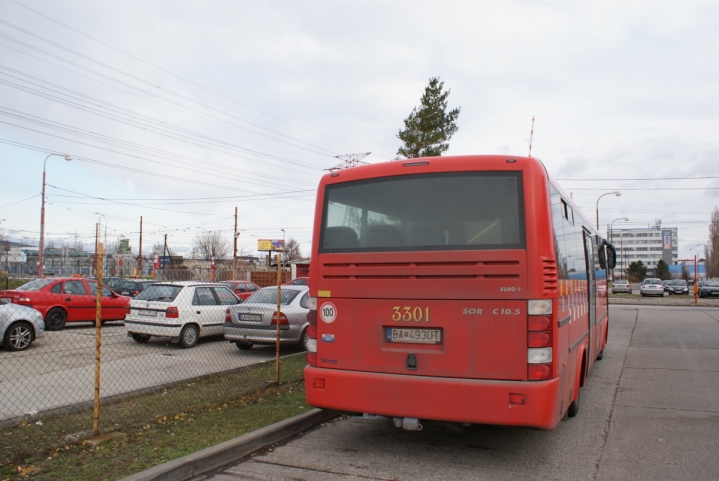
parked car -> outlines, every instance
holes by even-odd
[[[719,296],[719,280],[715,279],[711,279],[703,282],[699,290],[699,296],[703,298],[713,296]]]
[[[256,292],[240,305],[227,308],[224,326],[225,339],[235,343],[240,350],[250,350],[254,344],[272,344],[276,343],[277,315],[277,287],[266,287]],[[307,286],[283,286],[281,290],[280,335],[280,344],[301,344],[306,350],[309,337],[306,333],[306,329],[309,324],[307,320],[308,309],[307,304],[309,290]]]
[[[661,281],[663,286],[664,292],[669,292],[669,287],[672,281],[671,279],[666,279],[668,280],[663,280]]]
[[[235,280],[231,281],[225,281],[220,283],[225,285],[231,289],[240,299],[245,300],[255,292],[262,288],[255,283],[248,281],[240,281]]]
[[[625,293],[632,294],[632,288],[628,280],[617,279],[613,282],[612,287],[612,294],[619,293]]]
[[[130,301],[125,321],[128,337],[139,343],[145,343],[153,336],[171,337],[172,342],[178,342],[184,348],[194,347],[201,337],[223,335],[223,324],[227,307],[240,304],[241,300],[225,285],[217,283],[206,283],[194,281],[172,283],[156,283],[146,288]]]
[[[68,278],[48,278],[36,279],[13,290],[0,291],[0,299],[8,302],[33,308],[39,311],[45,320],[45,329],[49,331],[61,330],[68,322],[95,321],[96,313],[96,303],[97,281],[90,279],[70,277]],[[130,301],[130,297],[120,296],[104,285],[102,291],[102,322],[124,319],[127,305]]]
[[[0,338],[5,349],[11,351],[21,351],[27,349],[34,340],[44,337],[45,324],[41,313],[38,311],[29,307],[4,302],[0,302]]]
[[[145,289],[149,286],[153,284],[158,281],[148,280],[128,280],[124,280],[114,289],[118,294],[131,297],[134,297]]]
[[[282,284],[285,285],[309,286],[309,277],[298,277],[288,283]]]
[[[689,286],[693,286],[694,284],[694,280],[692,279],[691,279],[687,280],[688,287]]]
[[[643,297],[649,295],[664,296],[664,287],[661,280],[657,278],[648,278],[643,281],[640,287],[640,293]]]
[[[666,281],[665,285],[667,289],[666,289],[669,294],[680,294],[689,295],[689,290],[688,285],[686,281],[682,279],[674,279],[676,280]]]
[[[114,291],[118,292],[118,287],[120,286],[122,282],[126,281],[127,279],[120,277],[113,277],[107,276],[109,277],[103,277],[103,284],[108,287]]]

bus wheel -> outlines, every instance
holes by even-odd
[[[598,355],[596,359],[598,360],[602,360],[603,359],[604,351],[603,349]]]
[[[576,400],[571,403],[568,409],[568,416],[571,418],[575,417],[578,414],[580,406],[581,389],[577,391],[577,396]]]

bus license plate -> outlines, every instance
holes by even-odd
[[[396,343],[438,344],[441,344],[442,340],[442,329],[425,329],[403,328],[386,328],[386,341]]]

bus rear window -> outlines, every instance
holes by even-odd
[[[454,172],[434,174],[421,174],[372,179],[331,185],[326,187],[319,253],[499,249],[523,249],[525,244],[522,179],[520,172]]]

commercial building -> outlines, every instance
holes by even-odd
[[[617,272],[626,272],[627,267],[633,262],[642,261],[647,268],[649,273],[652,273],[657,263],[662,258],[667,265],[676,264],[678,259],[678,229],[674,227],[662,227],[661,224],[646,228],[614,229],[609,234],[610,241],[617,249]]]

